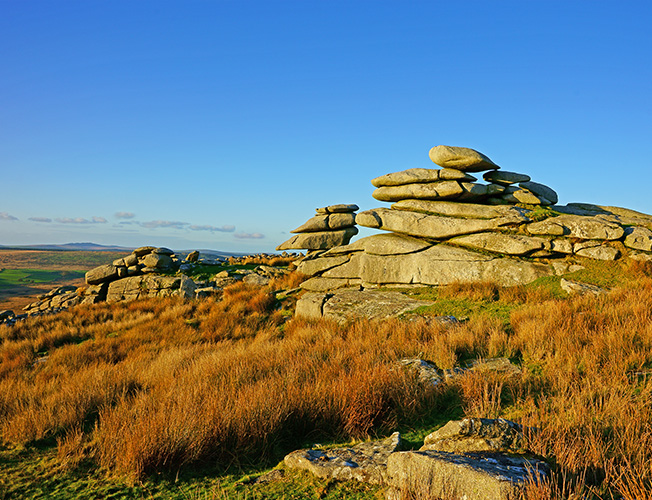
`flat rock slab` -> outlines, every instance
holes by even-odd
[[[505,206],[485,205],[477,203],[467,203],[446,201],[426,200],[406,199],[392,204],[392,209],[439,215],[460,218],[490,219],[507,217],[524,222],[528,222],[527,214],[532,211],[519,207]]]
[[[566,214],[555,217],[552,217],[539,222],[535,222],[527,225],[527,230],[530,234],[539,235],[565,236],[582,239],[595,240],[617,240],[623,237],[625,232],[622,226],[617,223],[607,221],[596,216],[591,217],[575,215]]]
[[[483,232],[459,237],[449,240],[455,244],[476,249],[505,254],[521,256],[540,250],[550,250],[551,244],[549,240],[539,237],[532,237],[524,235],[512,234],[507,234],[492,232]]]
[[[463,171],[476,172],[499,169],[500,167],[483,154],[470,148],[440,145],[432,148],[429,152],[430,159],[437,165],[447,168],[451,168]]]
[[[414,168],[398,172],[390,173],[371,180],[372,185],[376,187],[405,185],[405,184],[434,182],[446,180],[476,181],[476,178],[459,170],[453,169],[434,169]]]
[[[335,230],[353,226],[355,223],[355,215],[352,213],[335,213],[329,214],[317,215],[307,221],[302,225],[290,232],[292,233],[299,233]]]
[[[504,185],[509,185],[521,182],[527,182],[531,180],[530,176],[523,174],[513,172],[503,171],[498,171],[489,171],[483,175],[483,179],[486,181]]]
[[[466,219],[433,215],[427,215],[422,213],[382,208],[378,208],[359,213],[356,218],[357,224],[366,227],[375,228],[417,237],[436,239],[446,239],[462,235],[495,230],[507,225],[521,223],[523,218],[516,216],[508,216],[492,219]]]
[[[324,207],[317,208],[316,211],[317,214],[339,213],[343,213],[354,212],[359,209],[358,205],[354,204],[335,204]]]
[[[397,431],[387,439],[363,443],[347,448],[309,449],[296,451],[289,454],[283,459],[286,467],[306,470],[321,478],[330,478],[343,481],[352,480],[375,484],[384,484],[386,480],[387,460],[390,455],[400,448],[400,435]]]
[[[496,454],[478,453],[463,455],[437,451],[410,451],[392,453],[387,462],[387,470],[388,482],[392,489],[388,494],[388,498],[401,498],[401,494],[412,494],[419,498],[458,498],[468,500],[513,500],[525,484],[533,479],[541,479],[547,475],[548,466],[540,460]]]
[[[363,283],[379,285],[446,285],[458,282],[470,283],[492,281],[502,286],[511,286],[529,283],[540,277],[554,275],[554,268],[546,264],[506,257],[495,257],[443,244],[438,244],[422,251],[408,254],[383,256],[360,252],[353,254],[348,262],[325,272],[322,277],[343,279],[361,278]]]
[[[315,250],[323,250],[332,248],[338,246],[348,244],[351,238],[359,232],[355,226],[340,230],[301,233],[294,236],[277,247],[276,250],[298,249]]]
[[[322,317],[333,320],[339,323],[346,323],[360,318],[375,319],[385,319],[398,316],[423,306],[429,306],[434,302],[413,299],[399,292],[370,290],[348,289],[342,289],[329,293],[307,293],[298,300],[295,313],[297,317],[316,319]]]

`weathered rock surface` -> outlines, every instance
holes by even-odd
[[[532,237],[524,235],[489,232],[483,232],[470,235],[453,238],[450,242],[458,245],[492,252],[518,256],[530,254],[538,250],[551,250],[551,244],[549,240],[538,237]]]
[[[428,199],[435,200],[460,198],[459,197],[466,192],[459,182],[455,181],[440,181],[442,182],[419,183],[408,184],[396,186],[385,186],[377,188],[372,194],[374,198],[380,201],[396,202],[405,199]]]
[[[429,248],[432,244],[422,239],[414,238],[406,235],[389,233],[390,234],[382,234],[374,235],[358,240],[358,247],[362,249],[367,253],[375,255],[398,255],[417,252]]]
[[[334,278],[314,277],[301,283],[300,287],[305,290],[315,292],[325,292],[331,290],[335,290],[343,288],[358,286],[358,287],[362,284],[362,280],[359,278],[344,279]]]
[[[358,231],[355,225],[355,216],[353,212],[358,209],[358,205],[350,204],[338,204],[316,209],[317,215],[310,219],[291,233],[299,233],[289,239],[278,246],[277,250],[293,249],[318,250],[324,250],[348,244],[350,240]]]
[[[95,285],[118,278],[118,268],[111,264],[99,266],[87,272],[85,276],[86,283],[90,285]]]
[[[493,230],[523,221],[520,216],[507,216],[494,219],[463,219],[430,215],[414,212],[380,208],[360,212],[356,218],[357,225],[400,233],[423,238],[436,239],[446,239],[462,235]]]
[[[429,152],[429,156],[432,161],[438,165],[447,168],[451,168],[463,171],[476,172],[501,168],[497,165],[486,156],[479,152],[469,148],[440,145],[432,148]]]
[[[338,213],[356,212],[359,208],[356,204],[335,204],[325,207],[316,208],[316,212],[319,214]]]
[[[623,227],[616,223],[610,222],[597,217],[590,217],[564,214],[557,217],[552,217],[539,222],[535,222],[527,225],[527,230],[530,234],[537,235],[567,236],[580,239],[599,240],[618,240],[624,236],[624,231]]]
[[[284,459],[285,467],[306,470],[321,478],[330,478],[343,481],[354,480],[374,484],[382,484],[386,482],[387,461],[389,456],[399,449],[401,443],[399,433],[395,432],[388,439],[361,443],[348,448],[335,448],[298,450],[287,455]]]
[[[189,283],[190,279],[187,276],[175,277],[152,275],[129,277],[110,283],[108,287],[106,302],[111,303],[121,301],[129,301],[147,297],[163,297],[175,295],[181,296],[185,298],[194,298],[194,292],[195,286]]]
[[[427,436],[420,451],[432,450],[456,453],[483,452],[522,453],[526,445],[521,426],[513,422],[503,419],[466,418],[458,421],[450,421],[445,425]]]
[[[519,187],[547,200],[552,204],[556,204],[558,201],[558,196],[556,192],[548,186],[538,183],[530,181],[520,182]]]
[[[526,182],[531,180],[530,176],[523,174],[513,172],[495,170],[487,172],[483,175],[483,179],[486,181],[498,184],[509,185],[517,183]]]
[[[570,294],[585,295],[601,295],[608,292],[603,288],[598,286],[566,279],[562,278],[560,282],[560,285],[563,290]]]
[[[523,222],[528,222],[527,214],[531,212],[531,210],[510,206],[500,206],[486,205],[475,203],[468,203],[445,201],[422,200],[406,199],[395,203],[390,207],[395,210],[399,210],[416,212],[460,218],[492,219],[506,217]]]
[[[324,249],[328,249],[337,246],[348,244],[351,238],[358,233],[357,227],[351,227],[342,230],[302,233],[294,236],[277,247],[276,250],[299,249],[317,250]]]
[[[626,234],[624,245],[629,248],[645,251],[652,251],[652,231],[646,227],[629,227],[625,228]]]
[[[352,213],[334,213],[330,214],[318,215],[310,219],[297,228],[291,231],[291,233],[300,233],[322,231],[335,230],[353,226],[355,223],[355,215]]]
[[[552,201],[542,196],[525,189],[520,189],[522,190],[517,190],[511,193],[507,193],[504,195],[504,199],[512,203],[520,203],[534,205],[551,205],[554,203]]]
[[[414,168],[398,172],[390,173],[371,180],[372,185],[376,187],[391,186],[395,186],[416,183],[426,183],[447,180],[476,181],[476,178],[459,170],[451,169],[434,169]]]
[[[347,263],[329,270],[322,275],[327,278],[361,278],[364,283],[383,285],[390,284],[444,285],[459,282],[493,281],[503,286],[510,286],[529,283],[540,277],[554,274],[554,269],[546,264],[505,257],[494,257],[477,253],[443,244],[438,244],[422,251],[403,255],[382,256],[363,253],[353,254]]]
[[[312,276],[313,275],[343,264],[349,260],[349,255],[337,255],[339,256],[327,257],[311,260],[303,260],[297,267],[297,271],[308,276]]]
[[[411,494],[419,498],[456,498],[470,500],[512,500],[517,497],[524,484],[533,478],[540,479],[547,473],[548,467],[543,461],[521,457],[513,457],[497,454],[477,453],[462,455],[437,451],[410,451],[393,453],[388,457],[387,468],[388,483],[392,488],[386,498],[401,498],[401,494]]]
[[[413,299],[399,292],[351,289],[342,289],[327,293],[307,293],[297,301],[296,316],[314,319],[322,317],[333,320],[339,323],[346,323],[360,318],[375,319],[385,319],[398,316],[423,306],[432,305],[432,302]]]

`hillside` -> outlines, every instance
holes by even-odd
[[[290,451],[317,443],[343,443],[402,432],[405,447],[418,449],[426,435],[449,420],[462,417],[505,418],[541,430],[529,437],[528,448],[548,462],[553,472],[546,484],[530,487],[525,498],[649,498],[652,424],[648,370],[652,363],[652,335],[649,328],[652,305],[652,273],[647,263],[625,261],[588,264],[582,279],[612,289],[599,295],[569,295],[561,291],[557,276],[526,286],[502,288],[490,283],[404,290],[412,297],[434,300],[434,304],[418,311],[423,319],[374,321],[359,320],[344,326],[325,320],[290,319],[296,298],[280,291],[294,289],[304,277],[292,272],[261,286],[237,282],[204,299],[154,298],[125,303],[81,305],[55,315],[34,317],[0,328],[0,395],[3,470],[1,483],[4,496],[42,498],[377,498],[385,493],[381,486],[322,480],[281,466],[273,481],[251,480],[275,465]],[[402,358],[423,358],[444,370],[464,366],[470,359],[508,357],[519,369],[519,375],[469,372],[443,385],[424,384],[413,371],[398,366]],[[451,324],[427,319],[448,314],[464,320]]]

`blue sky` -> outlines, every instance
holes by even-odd
[[[427,150],[439,144],[471,147],[485,153],[505,170],[522,172],[558,191],[561,204],[576,201],[623,206],[650,213],[652,206],[648,178],[652,168],[652,3],[645,1],[339,1],[247,1],[0,0],[0,245],[88,241],[129,246],[151,244],[180,249],[197,248],[247,252],[270,251],[313,214],[316,207],[337,203],[357,203],[363,210],[386,205],[373,199],[370,178],[414,167],[432,167]]]

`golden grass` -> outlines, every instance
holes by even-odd
[[[171,298],[146,300],[123,305],[100,304],[0,328],[0,438],[9,445],[56,438],[61,467],[72,467],[88,458],[112,474],[125,474],[135,478],[157,470],[174,470],[192,463],[228,464],[278,458],[291,449],[314,442],[387,433],[444,409],[445,391],[421,385],[413,372],[397,367],[397,359],[420,356],[447,369],[470,357],[508,356],[521,362],[523,374],[510,377],[497,373],[468,373],[454,384],[466,416],[503,417],[519,421],[532,430],[528,433],[529,447],[552,464],[554,474],[547,483],[528,486],[526,499],[599,498],[652,499],[652,375],[646,373],[652,366],[652,284],[647,267],[631,268],[632,285],[599,297],[556,299],[546,292],[519,288],[503,290],[487,283],[475,288],[461,285],[442,293],[486,301],[497,300],[517,303],[506,326],[503,320],[482,313],[454,327],[397,321],[374,322],[360,321],[344,327],[326,321],[312,322],[296,319],[285,322],[272,291],[298,284],[302,278],[290,274],[261,289],[240,283],[226,288],[221,299],[185,302]]]

